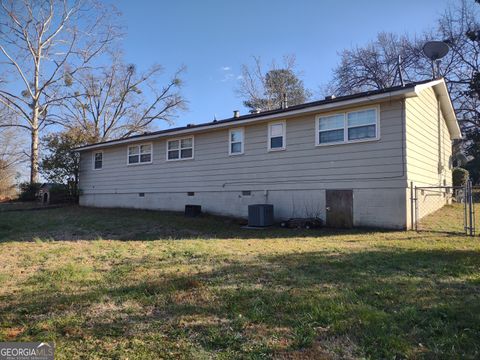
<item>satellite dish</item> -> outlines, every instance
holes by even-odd
[[[432,62],[432,78],[436,78],[436,72],[440,74],[440,65],[441,59],[447,54],[449,50],[449,46],[445,42],[441,41],[428,41],[423,47],[423,51],[426,57],[428,57]],[[434,68],[436,64],[436,69]]]
[[[423,47],[423,51],[426,56],[431,60],[434,61],[438,60],[444,57],[448,53],[449,49],[448,45],[445,42],[441,41],[428,41]]]

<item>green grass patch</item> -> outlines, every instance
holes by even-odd
[[[365,358],[378,359],[423,358],[427,359],[478,358],[480,353],[480,241],[476,238],[436,232],[409,232],[302,230],[271,229],[260,231],[242,230],[235,221],[208,216],[190,219],[174,213],[119,209],[95,209],[73,207],[29,212],[5,212],[0,219],[0,251],[3,259],[0,271],[0,341],[56,341],[57,359],[106,358],[226,359],[249,358]],[[440,217],[448,220],[452,207],[447,207]]]

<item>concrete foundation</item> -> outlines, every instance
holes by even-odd
[[[273,190],[251,191],[249,195],[238,191],[227,191],[195,192],[192,197],[185,193],[128,193],[106,194],[85,194],[80,197],[80,205],[96,207],[114,207],[161,210],[178,211],[184,211],[185,205],[189,204],[202,206],[202,211],[213,214],[245,218],[248,216],[248,205],[265,203],[274,205],[275,218],[277,221],[294,217],[317,217],[326,220],[325,201],[325,189],[319,190]],[[406,210],[407,202],[405,189],[399,188],[397,189],[353,189],[353,207],[354,225],[360,227],[374,227],[394,229],[406,229]]]

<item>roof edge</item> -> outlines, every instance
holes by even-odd
[[[444,77],[431,82],[430,86],[424,86],[429,84],[423,84],[415,86],[415,90],[418,94],[427,88],[432,87],[434,91],[440,102],[440,107],[441,109],[450,134],[451,139],[462,139],[462,134],[451,99],[449,93]]]
[[[96,149],[105,148],[118,145],[181,135],[186,134],[192,134],[212,129],[218,129],[249,124],[255,122],[274,120],[279,118],[292,117],[319,111],[331,110],[342,107],[352,105],[359,105],[378,101],[386,99],[410,97],[414,97],[419,94],[415,91],[415,84],[409,86],[399,87],[391,91],[377,91],[362,93],[364,95],[352,97],[347,95],[344,99],[338,97],[336,101],[319,101],[300,105],[285,109],[281,111],[271,111],[252,115],[245,115],[238,118],[233,118],[195,125],[168,129],[148,134],[134,136],[123,139],[117,139],[75,148],[74,151],[81,152]]]

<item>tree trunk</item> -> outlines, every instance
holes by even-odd
[[[38,118],[38,105],[34,103],[33,110],[33,114],[31,132],[31,143],[30,164],[31,168],[30,181],[31,184],[38,182],[38,166],[39,156],[38,145],[39,141]]]
[[[31,134],[31,153],[30,162],[31,168],[30,181],[32,184],[38,182],[38,160],[39,156],[38,151],[38,141],[39,143],[38,134],[38,129],[32,129]]]

